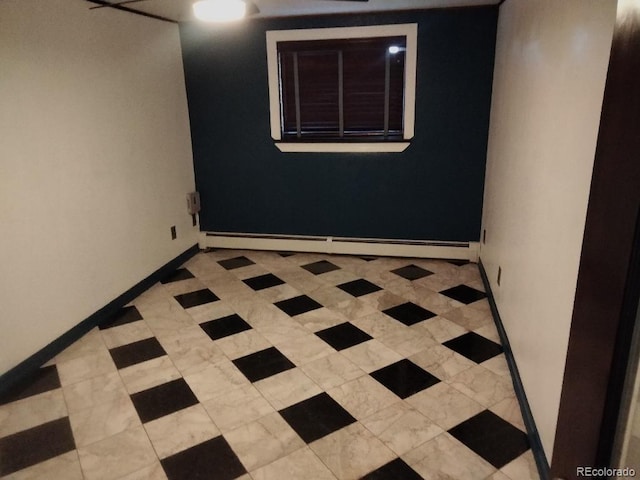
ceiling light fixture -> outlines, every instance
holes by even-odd
[[[203,21],[212,22],[229,22],[239,20],[245,17],[247,11],[247,7],[244,1],[240,0],[201,0],[193,3],[193,10],[196,18]]]

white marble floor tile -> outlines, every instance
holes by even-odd
[[[489,476],[486,480],[513,480],[502,472],[500,471],[496,471],[493,475]]]
[[[493,405],[489,409],[491,411],[518,428],[526,433],[526,429],[522,415],[519,402],[515,396],[510,396]]]
[[[499,376],[479,365],[477,365],[458,374],[446,381],[452,386],[486,407],[490,407],[504,399],[515,395],[510,378]]]
[[[159,338],[160,342],[172,361],[176,368],[184,375],[197,372],[225,358],[223,353],[211,340],[199,326],[192,326],[175,332],[176,333]]]
[[[362,420],[361,423],[399,456],[415,448],[443,432],[443,429],[405,402],[398,402]]]
[[[374,307],[356,298],[341,302],[331,307],[332,310],[341,314],[351,321],[357,318],[372,314],[377,312]]]
[[[106,347],[102,349],[98,350],[94,353],[85,355],[68,360],[63,360],[56,363],[61,384],[64,386],[116,371],[115,365]]]
[[[448,312],[456,308],[463,306],[464,304],[432,290],[426,287],[418,286],[415,303],[438,315]]]
[[[393,319],[387,315],[381,312],[377,312],[351,320],[351,323],[374,338],[379,338],[396,333],[412,331],[407,326]]]
[[[231,315],[235,313],[232,307],[224,301],[218,301],[209,303],[190,308],[188,313],[194,321],[199,324],[211,320]]]
[[[261,322],[257,325],[254,325],[257,331],[265,337],[270,342],[274,345],[292,341],[297,338],[304,337],[311,333],[292,318],[281,318],[271,323]]]
[[[195,323],[194,319],[173,299],[167,299],[160,307],[145,314],[141,312],[146,322],[157,337],[166,336],[186,327],[193,326]]]
[[[322,438],[310,444],[311,449],[334,474],[340,480],[356,480],[392,460],[396,455],[360,423],[355,423]]]
[[[386,290],[381,290],[370,294],[358,297],[362,302],[373,307],[377,311],[382,311],[402,304],[407,302],[407,299]]]
[[[404,357],[395,351],[387,347],[380,341],[374,339],[359,344],[341,351],[340,353],[365,372],[370,373],[400,360]]]
[[[119,478],[118,480],[167,480],[167,477],[160,463],[156,462],[149,466],[148,466]]]
[[[523,480],[540,480],[540,478],[536,463],[531,450],[529,450],[503,467],[499,470],[512,479]]]
[[[63,387],[63,392],[69,412],[75,412],[105,403],[109,403],[129,396],[118,372],[113,372],[108,374],[104,375]]]
[[[111,436],[133,427],[142,425],[130,397],[120,397],[113,401],[108,403],[101,403],[76,412],[70,413],[69,419],[77,447],[82,447]]]
[[[254,329],[251,329],[216,340],[215,344],[219,350],[223,352],[229,359],[234,359],[254,353],[263,350],[272,346],[270,342],[260,333]]]
[[[224,434],[225,438],[247,470],[251,471],[271,463],[305,446],[304,442],[278,413],[273,413]]]
[[[427,331],[415,328],[410,327],[379,337],[379,341],[396,352],[403,357],[407,357],[413,355],[439,344],[431,338],[431,336]],[[420,323],[427,323],[432,321],[430,320]]]
[[[58,363],[67,361],[104,351],[106,348],[99,329],[95,327],[78,340],[61,352],[55,357],[55,363]]]
[[[446,380],[476,365],[475,363],[459,354],[441,345],[436,345],[408,358],[416,364],[441,380]]]
[[[294,368],[269,377],[254,383],[255,387],[260,391],[265,398],[276,410],[280,410],[318,394],[323,390],[301,370],[297,368]]]
[[[340,313],[331,310],[324,307],[304,313],[294,317],[294,320],[309,331],[312,332],[316,332],[337,325],[347,322],[349,319]]]
[[[466,329],[443,317],[434,317],[426,321],[421,322],[411,327],[416,330],[422,330],[431,338],[438,343],[442,343],[467,333]]]
[[[153,337],[153,333],[144,320],[137,321],[114,327],[103,330],[101,332],[105,345],[110,349],[148,338]]]
[[[312,334],[304,335],[285,342],[274,344],[286,357],[297,365],[303,365],[317,360],[327,356],[335,352],[335,350],[317,336]]]
[[[354,297],[333,285],[323,286],[308,293],[308,296],[325,306],[330,308],[342,302],[352,300]]]
[[[62,389],[53,390],[2,405],[0,405],[0,437],[4,437],[36,426],[47,422],[61,418],[67,415],[67,409],[63,394]]]
[[[184,376],[184,378],[200,402],[204,402],[214,397],[218,394],[222,392],[228,391],[240,386],[249,384],[249,382],[239,370],[228,360],[223,360],[215,364],[211,365],[200,371]]]
[[[247,384],[220,393],[209,400],[204,402],[203,405],[215,423],[222,432],[226,432],[275,412],[275,410],[270,404],[253,385]]]
[[[310,449],[309,447],[304,447],[265,466],[251,472],[251,477],[255,480],[281,480],[285,479],[290,480],[336,480],[336,478],[331,472]]]
[[[258,276],[264,275],[270,273],[264,266],[257,264],[249,265],[245,267],[230,270],[230,273],[234,275],[238,279],[242,280],[252,278]]]
[[[488,325],[483,326],[472,331],[486,338],[495,342],[496,343],[501,344],[501,340],[495,325],[486,324]]]
[[[130,394],[133,394],[176,379],[180,378],[181,374],[168,356],[162,356],[130,366],[120,370],[119,372],[125,387]]]
[[[456,389],[443,382],[439,383],[404,400],[444,429],[447,430],[479,413],[484,410],[484,406],[473,400]]]
[[[78,449],[81,466],[86,480],[114,480],[137,471],[153,464],[157,461],[157,457],[142,425],[125,431],[92,444]]]
[[[480,328],[495,325],[490,311],[486,311],[475,308],[471,305],[466,305],[446,312],[440,315],[468,330],[475,330]]]
[[[333,388],[360,377],[366,374],[363,370],[358,367],[340,353],[337,352],[327,356],[306,364],[301,367],[304,372],[321,387],[326,390]]]
[[[328,394],[357,419],[363,419],[391,405],[400,399],[385,387],[371,377],[367,375],[345,383],[327,391]]]
[[[287,283],[264,289],[258,291],[259,296],[268,302],[272,303],[302,295],[303,292]]]
[[[505,354],[501,354],[483,362],[481,364],[483,367],[501,376],[510,377],[510,371],[505,358]]]
[[[494,472],[495,468],[474,453],[450,435],[445,432],[402,456],[403,460],[417,472],[427,479],[483,480]]]
[[[159,458],[164,458],[217,436],[221,433],[200,403],[149,422],[143,425]]]
[[[256,318],[260,319],[268,314],[268,310],[272,310],[275,313],[284,314],[272,304],[258,295],[252,289],[250,293],[244,293],[240,295],[237,295],[227,300],[228,305],[232,307],[237,314],[250,323],[252,319]],[[251,288],[247,286],[246,288]]]
[[[168,296],[174,296],[195,291],[200,290],[206,288],[200,279],[196,278],[191,278],[178,281],[170,282],[162,285]]]

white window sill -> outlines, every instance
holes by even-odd
[[[402,152],[408,148],[411,142],[382,142],[360,143],[308,143],[286,142],[275,142],[276,147],[282,152],[310,152],[333,153],[347,153],[351,152],[370,153],[385,153]]]

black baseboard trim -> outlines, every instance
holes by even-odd
[[[506,359],[511,375],[516,395],[518,399],[525,426],[526,427],[531,449],[536,463],[541,480],[551,480],[550,469],[530,407],[525,392],[524,388],[510,344],[495,302],[488,279],[487,275],[480,258],[478,264],[487,295],[491,310],[503,347]]]
[[[44,364],[95,327],[106,321],[121,308],[158,282],[166,277],[189,259],[199,252],[199,246],[197,243],[163,266],[103,307],[88,317],[43,348],[16,366],[0,376],[0,396],[9,391],[12,387],[35,373]]]

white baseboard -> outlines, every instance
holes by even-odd
[[[383,256],[425,258],[432,258],[466,260],[478,263],[479,242],[450,242],[411,240],[369,239],[338,237],[293,236],[258,234],[249,234],[218,232],[201,232],[200,248],[221,248],[255,250],[267,250],[320,253]]]

